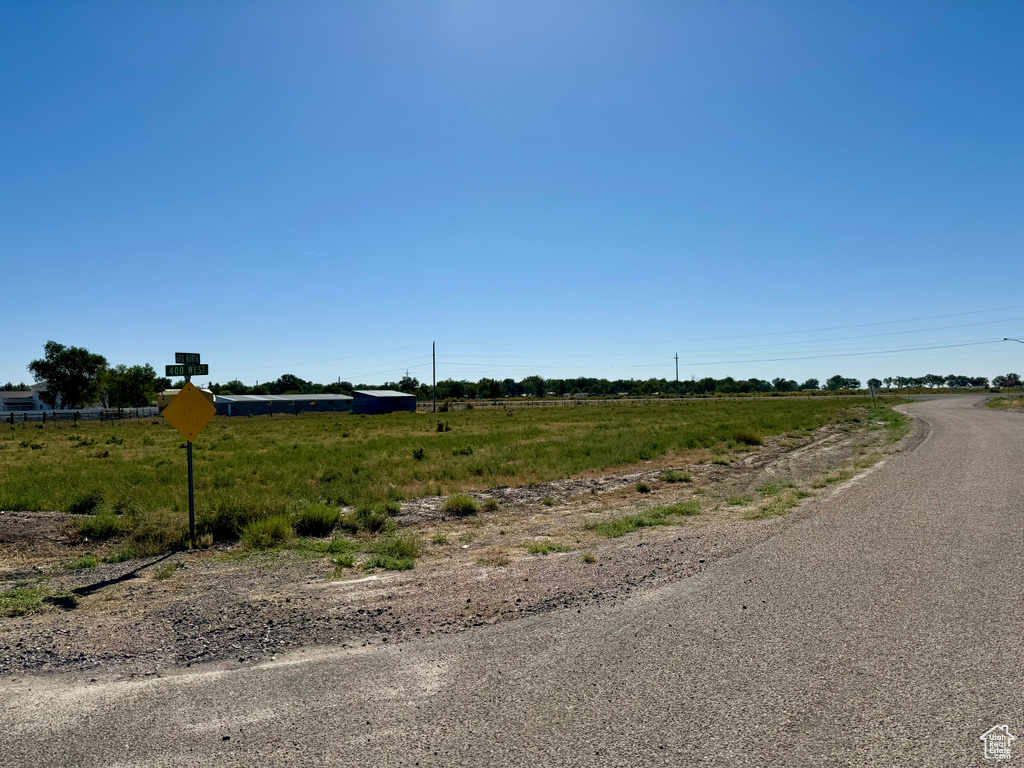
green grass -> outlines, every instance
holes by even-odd
[[[692,476],[687,472],[682,472],[675,470],[667,470],[660,473],[658,477],[660,481],[669,483],[688,482],[692,482]]]
[[[11,617],[27,615],[41,611],[45,606],[45,600],[49,594],[48,590],[41,586],[24,586],[0,593],[0,617]]]
[[[105,511],[97,515],[78,519],[74,524],[80,534],[91,540],[105,540],[113,537],[125,531],[129,524],[124,518],[120,517],[109,511]]]
[[[985,404],[988,408],[1013,410],[1020,409],[1024,409],[1024,397],[1017,396],[1008,398],[1004,396],[998,396],[987,400]]]
[[[442,507],[442,511],[446,514],[457,516],[469,516],[476,515],[478,511],[478,506],[476,501],[471,497],[465,494],[455,494],[448,497],[445,501]]]
[[[254,520],[246,525],[241,531],[241,540],[244,546],[249,549],[268,549],[281,545],[288,541],[295,535],[288,517],[284,515],[274,515]]]
[[[797,505],[801,499],[811,495],[807,492],[791,487],[780,488],[776,493],[771,495],[757,507],[752,510],[744,516],[748,519],[753,520],[777,517],[785,514]]]
[[[699,501],[689,501],[666,506],[655,507],[638,514],[626,515],[607,521],[589,525],[588,529],[600,535],[612,538],[620,537],[643,528],[675,524],[675,518],[696,515],[700,512]]]
[[[83,556],[67,565],[68,570],[84,570],[94,568],[99,564],[99,560],[97,556],[92,554],[87,554]]]
[[[310,414],[247,419],[216,416],[194,443],[195,493],[198,514],[208,520],[217,540],[237,535],[249,515],[255,517],[290,511],[299,501],[358,507],[388,501],[391,488],[410,500],[438,489],[442,495],[503,485],[539,483],[701,449],[727,449],[742,438],[772,435],[865,416],[863,402],[841,398],[744,400],[740,398],[689,403],[617,404],[599,408],[519,409],[511,419],[501,410],[454,411],[445,415],[451,431],[438,433],[431,414],[400,413],[362,417],[345,414]],[[84,501],[95,509],[127,497],[142,510],[165,508],[178,513],[187,511],[186,461],[180,435],[162,420],[113,426],[97,423],[47,425],[42,431],[15,425],[0,431],[5,470],[0,478],[0,508],[14,510],[66,510]],[[46,446],[44,450],[19,449],[30,435]],[[423,448],[422,458],[414,458],[415,448]]]
[[[300,536],[306,536],[321,537],[329,535],[339,523],[340,515],[340,510],[324,504],[311,504],[302,508],[295,516],[292,525],[296,534]]]
[[[205,542],[236,542],[245,532],[248,545],[280,546],[291,539],[288,526],[303,536],[326,536],[336,529],[355,536],[395,534],[399,500],[437,494],[447,496],[451,514],[474,515],[476,502],[461,493],[501,485],[529,485],[710,448],[722,455],[715,461],[732,462],[727,452],[749,444],[744,439],[809,429],[869,416],[874,423],[897,433],[906,419],[885,407],[872,412],[859,401],[828,398],[797,400],[711,400],[696,403],[620,404],[594,408],[455,411],[447,414],[440,433],[431,415],[408,413],[361,417],[346,414],[311,414],[247,419],[215,417],[194,444],[197,533]],[[89,423],[0,427],[3,471],[0,475],[0,510],[75,510],[91,515],[77,524],[89,539],[114,538],[120,547],[104,559],[119,561],[187,548],[187,489],[184,444],[175,430],[161,420],[116,425]],[[356,510],[336,517],[334,512],[344,504]],[[686,482],[676,477],[671,471],[662,478],[665,482]],[[46,449],[30,450],[37,439]]]
[[[383,537],[367,545],[365,550],[373,555],[363,564],[366,569],[380,568],[387,570],[409,570],[415,568],[415,561],[421,551],[421,547],[418,537],[410,535]]]
[[[546,555],[550,553],[554,553],[570,551],[572,548],[556,542],[544,542],[531,544],[527,546],[527,551],[531,554],[535,554]]]

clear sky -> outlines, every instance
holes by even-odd
[[[215,380],[267,381],[287,372],[316,381],[379,382],[410,374],[430,381],[430,341],[438,341],[438,377],[673,377],[677,352],[680,377],[786,378],[1024,372],[1024,345],[998,341],[1024,332],[1024,3],[989,2],[680,2],[480,2],[0,2],[0,380],[31,381],[25,367],[48,339],[102,353],[112,363],[172,364],[174,351],[200,351]]]

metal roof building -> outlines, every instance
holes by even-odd
[[[284,414],[296,414],[304,412],[337,412],[348,411],[352,409],[353,398],[345,395],[329,394],[295,394],[291,395],[215,395],[215,406],[219,415],[240,416]]]
[[[352,412],[356,414],[377,414],[398,411],[416,411],[416,395],[390,390],[366,390],[364,391],[353,391]]]

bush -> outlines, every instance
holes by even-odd
[[[79,495],[68,504],[66,511],[72,514],[86,515],[91,514],[95,514],[97,510],[103,502],[102,494],[95,490],[91,490]]]
[[[248,549],[267,549],[281,544],[292,538],[294,533],[291,525],[286,515],[271,515],[250,522],[241,530],[241,540]]]
[[[412,455],[415,461],[422,461],[426,456],[425,450],[421,447],[413,448]]]
[[[455,494],[448,497],[444,503],[442,509],[444,513],[456,516],[471,516],[477,514],[478,510],[477,502],[471,497],[465,494]]]
[[[334,508],[324,504],[313,504],[305,507],[296,515],[293,525],[295,533],[301,536],[308,536],[321,537],[329,535],[338,524],[340,516],[340,510]]]

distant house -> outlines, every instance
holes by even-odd
[[[352,412],[356,414],[377,414],[398,411],[407,411],[416,412],[416,395],[390,390],[366,390],[364,391],[353,391]]]
[[[46,382],[33,385],[29,390],[20,390],[0,391],[0,413],[47,410],[52,410],[51,406],[44,403],[41,398],[41,394],[47,390]]]

